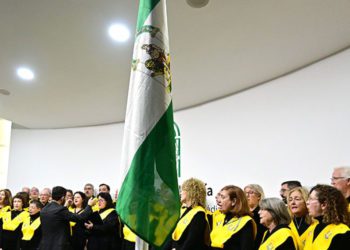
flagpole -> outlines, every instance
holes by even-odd
[[[135,245],[135,250],[149,250],[149,245],[139,237],[137,235]]]
[[[176,164],[175,139],[173,115],[172,88],[170,62],[169,42],[166,11],[166,0],[140,0],[136,33],[132,62],[123,140],[123,150],[121,166],[125,169],[117,203],[117,210],[121,220],[138,237],[135,243],[135,250],[148,250],[150,245],[159,248],[163,246],[175,227],[180,215],[180,200],[178,186]]]

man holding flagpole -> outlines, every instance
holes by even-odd
[[[117,209],[121,219],[139,238],[157,248],[163,245],[175,227],[179,217],[180,203],[177,179],[175,152],[175,143],[173,121],[173,109],[171,93],[171,80],[167,22],[165,0],[140,0],[131,74],[125,123],[122,159],[122,165],[125,169],[123,181],[118,198]]]

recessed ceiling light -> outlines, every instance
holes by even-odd
[[[25,67],[21,67],[19,68],[18,68],[16,72],[17,72],[18,77],[22,78],[21,79],[29,81],[34,79],[35,76],[33,71],[30,69]]]
[[[125,26],[121,24],[113,24],[115,25],[111,25],[108,30],[109,36],[114,40],[120,42],[124,42],[128,40],[130,36],[130,32],[128,28]]]
[[[186,0],[187,3],[192,7],[197,8],[201,8],[207,5],[209,1],[210,0]]]

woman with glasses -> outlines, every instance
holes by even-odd
[[[112,199],[109,193],[99,193],[97,197],[98,201],[99,211],[94,213],[95,217],[94,220],[89,221],[85,223],[85,227],[88,229],[89,233],[87,246],[87,250],[121,250],[121,239],[120,224],[118,216],[114,207]]]
[[[298,242],[299,250],[304,249],[305,242],[309,232],[313,230],[316,224],[309,215],[307,209],[306,202],[308,198],[308,191],[301,187],[296,187],[289,191],[287,198],[288,206],[291,216],[292,220],[289,226],[296,237]]]
[[[268,229],[260,223],[260,218],[258,213],[260,209],[259,202],[263,199],[265,198],[264,193],[264,192],[261,186],[257,184],[248,184],[244,189],[244,191],[247,197],[248,205],[250,210],[253,214],[253,218],[257,226],[257,233],[255,241],[255,249],[258,249],[262,239],[264,232]]]
[[[269,229],[265,233],[261,244],[258,250],[263,250],[267,249],[272,250],[294,250],[298,249],[297,242],[293,233],[288,226],[290,224],[291,220],[288,210],[285,204],[281,199],[277,198],[266,198],[261,201],[259,214],[260,216],[260,222]]]
[[[251,216],[251,214],[246,196],[242,189],[236,186],[230,185],[221,189],[218,201],[219,210],[222,212],[223,216],[220,216],[213,225],[212,231],[210,235],[211,239],[211,249],[215,250],[222,249],[227,250],[231,249],[244,250],[250,250],[254,249],[254,241],[256,234],[256,225]]]
[[[307,205],[310,215],[318,221],[318,223],[314,229],[309,235],[306,240],[304,249],[309,250],[309,249],[326,250],[324,249],[335,250],[348,249],[350,245],[350,231],[349,227],[350,221],[349,214],[347,210],[347,202],[341,192],[332,186],[318,184],[311,189]]]

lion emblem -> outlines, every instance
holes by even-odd
[[[146,53],[150,55],[151,58],[145,61],[145,66],[148,70],[152,71],[151,72],[150,76],[153,77],[164,75],[167,83],[166,89],[169,94],[171,91],[171,83],[170,62],[170,55],[168,54],[166,55],[164,50],[161,48],[153,44],[145,44],[140,47],[147,52]]]

